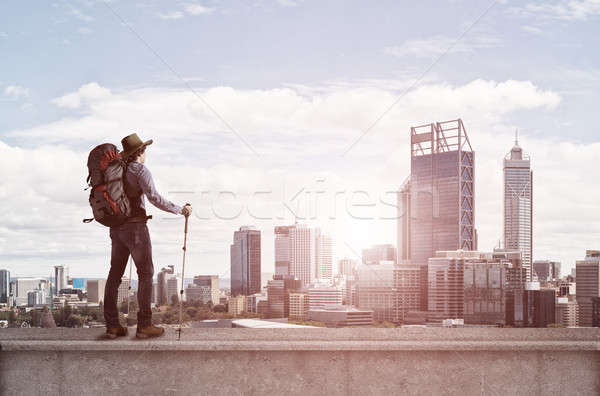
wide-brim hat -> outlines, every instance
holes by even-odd
[[[121,158],[125,159],[140,149],[153,143],[153,140],[151,139],[145,142],[140,139],[136,133],[134,133],[127,136],[121,140],[121,145],[122,143],[123,150],[120,154]]]

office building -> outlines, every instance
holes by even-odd
[[[555,281],[560,279],[561,263],[559,262],[547,260],[537,260],[532,263],[532,267],[533,275],[537,277],[537,281],[542,282],[546,282]]]
[[[85,290],[85,279],[83,278],[73,278],[72,281],[72,285],[74,289]]]
[[[315,280],[327,280],[331,281],[333,278],[333,259],[332,254],[333,246],[333,242],[330,236],[318,232],[316,236],[316,257]]]
[[[233,243],[230,247],[231,279],[231,292],[232,296],[254,294],[260,292],[261,288],[261,232],[251,227],[244,226],[239,228],[239,230],[234,232],[234,238]]]
[[[15,281],[15,301],[16,305],[28,305],[28,295],[29,291],[45,289],[47,288],[47,280],[42,278],[17,278]]]
[[[584,327],[592,327],[592,323],[593,303],[592,299],[596,297],[600,297],[600,250],[587,250],[585,260],[576,260],[576,273],[577,277],[576,296],[577,303],[579,304],[579,326]]]
[[[373,311],[340,305],[330,305],[315,309],[310,309],[307,314],[308,320],[324,323],[327,327],[364,326],[369,326],[373,324]]]
[[[516,290],[520,291],[525,288],[526,278],[526,271],[517,264],[521,262],[521,252],[516,250],[516,260],[512,261],[505,256],[501,258],[497,255],[486,253],[481,253],[479,257],[466,259],[464,263],[464,322],[470,324],[505,325],[506,298],[508,293]]]
[[[87,280],[87,301],[90,303],[98,303],[103,302],[106,283],[106,280],[101,279],[99,280]]]
[[[304,321],[307,319],[307,315],[309,308],[309,297],[308,293],[304,292],[289,292],[289,319],[297,321]]]
[[[37,307],[41,306],[45,304],[46,294],[44,289],[39,289],[35,290],[32,290],[27,293],[27,297],[28,303],[26,304],[30,307]]]
[[[398,194],[398,261],[421,266],[421,310],[428,310],[427,275],[428,259],[434,257],[436,251],[477,250],[477,238],[474,226],[475,218],[474,180],[475,156],[462,120],[458,120],[439,122],[411,128],[411,172],[409,177],[403,184]]]
[[[130,294],[130,279],[127,277],[122,277],[121,282],[119,285],[118,290],[117,303],[127,302],[129,298]]]
[[[54,273],[54,279],[55,293],[57,296],[59,291],[67,288],[68,270],[66,266],[60,265],[54,266],[54,268],[55,272]]]
[[[237,296],[233,296],[229,299],[228,304],[228,313],[233,315],[236,316],[240,315],[246,311],[246,296],[244,295],[239,295]]]
[[[517,144],[519,140],[515,139],[515,144],[504,160],[504,248],[522,251],[523,266],[526,270],[528,281],[532,281],[532,259],[533,239],[532,235],[533,207],[533,175],[531,169],[530,158],[524,154],[522,148]]]
[[[391,261],[382,261],[377,265],[363,265],[358,268],[357,283],[357,304],[360,309],[373,311],[373,320],[380,322],[386,321],[398,323],[403,321],[408,312],[420,310],[420,266],[397,266]]]
[[[167,268],[163,268],[158,272],[157,277],[157,290],[156,303],[158,306],[167,305],[171,303],[169,295],[167,289],[167,282],[168,278],[174,276],[175,273],[173,265],[168,265]]]
[[[215,305],[219,304],[219,298],[220,292],[219,283],[219,279],[218,275],[197,275],[199,276],[194,276],[193,280],[193,284],[197,286],[209,288],[210,292],[210,300],[214,306]]]
[[[364,265],[376,265],[383,261],[390,261],[395,263],[397,259],[397,254],[396,249],[393,245],[389,244],[382,244],[378,245],[373,245],[372,247],[368,248],[362,250],[362,261]]]
[[[556,323],[556,291],[553,289],[545,289],[541,288],[539,282],[527,282],[525,286],[525,290],[520,291],[516,290],[508,293],[506,303],[506,324],[515,327],[531,327],[544,328],[551,324]],[[527,270],[523,269],[524,273]]]
[[[258,311],[262,301],[263,302],[268,303],[268,298],[266,293],[255,293],[255,294],[248,296],[247,296],[246,300],[247,304],[246,307],[246,311],[250,313],[263,313]]]
[[[275,235],[274,245],[275,259],[275,275],[289,275],[289,271],[291,258],[291,242],[290,229],[295,226],[279,226],[274,229]]]
[[[166,290],[168,298],[168,304],[178,303],[179,299],[181,283],[181,276],[174,274],[168,274],[166,277]]]
[[[203,304],[207,304],[210,302],[212,305],[212,297],[211,288],[208,286],[200,286],[193,284],[188,284],[185,290],[185,300],[188,302],[199,302]]]
[[[310,228],[302,224],[297,224],[290,226],[281,226],[275,227],[275,265],[276,275],[284,275],[288,274],[302,281],[303,285],[307,285],[320,278],[332,280],[332,247],[333,243],[330,237],[322,233],[319,228]]]
[[[593,297],[592,300],[592,327],[600,327],[600,297]]]
[[[347,258],[343,258],[338,261],[338,276],[343,276],[348,278],[355,275],[355,272],[358,264],[356,260],[351,259]]]
[[[295,291],[300,290],[302,286],[302,281],[290,275],[273,275],[274,280],[269,280],[267,286],[268,308],[268,318],[285,318],[289,317],[289,293]]]
[[[453,250],[476,250],[476,241],[474,225],[474,153],[462,121],[458,119],[453,121],[439,122],[411,128],[411,174],[402,187],[399,195],[398,246],[402,251],[398,255],[401,260],[410,260],[413,264],[421,266],[426,265],[429,258],[434,257],[436,251]]]
[[[555,315],[556,319],[556,323],[558,323],[565,327],[578,327],[578,314],[579,308],[577,303],[574,299],[570,299],[567,297],[558,297],[555,308],[557,313]]]
[[[520,266],[521,258],[521,251],[496,250],[492,253],[460,250],[456,251],[441,251],[436,253],[436,257],[429,259],[428,268],[428,302],[429,320],[433,322],[440,322],[446,319],[463,319],[466,324],[479,324],[500,325],[505,323],[506,317],[506,301],[508,294],[514,291],[521,292],[525,287],[526,271]]]
[[[308,289],[309,309],[318,309],[323,307],[327,305],[341,305],[343,298],[341,289],[337,287],[331,286],[328,284],[312,284]]]
[[[10,290],[10,272],[5,269],[0,269],[0,304],[9,304]]]

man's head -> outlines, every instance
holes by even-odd
[[[150,145],[154,141],[150,140],[144,142],[134,133],[124,138],[123,138],[121,142],[123,147],[123,151],[121,152],[121,156],[125,161],[130,162],[136,162],[144,163],[146,158],[145,152],[146,146]]]

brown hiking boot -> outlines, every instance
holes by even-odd
[[[107,338],[114,339],[118,337],[126,336],[128,334],[128,330],[127,327],[124,327],[119,325],[117,326],[113,326],[107,327],[106,334]]]
[[[149,325],[151,326],[142,327],[138,327],[136,333],[136,337],[145,339],[146,338],[150,338],[159,337],[163,335],[164,333],[164,328],[155,326],[153,325]]]

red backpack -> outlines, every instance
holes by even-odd
[[[127,169],[127,163],[121,159],[119,152],[116,146],[109,143],[105,143],[94,148],[89,154],[87,164],[89,173],[87,178],[87,182],[91,189],[89,201],[93,214],[93,218],[83,220],[84,223],[88,223],[94,220],[108,227],[122,225],[131,215],[131,204],[125,192],[125,173]]]

